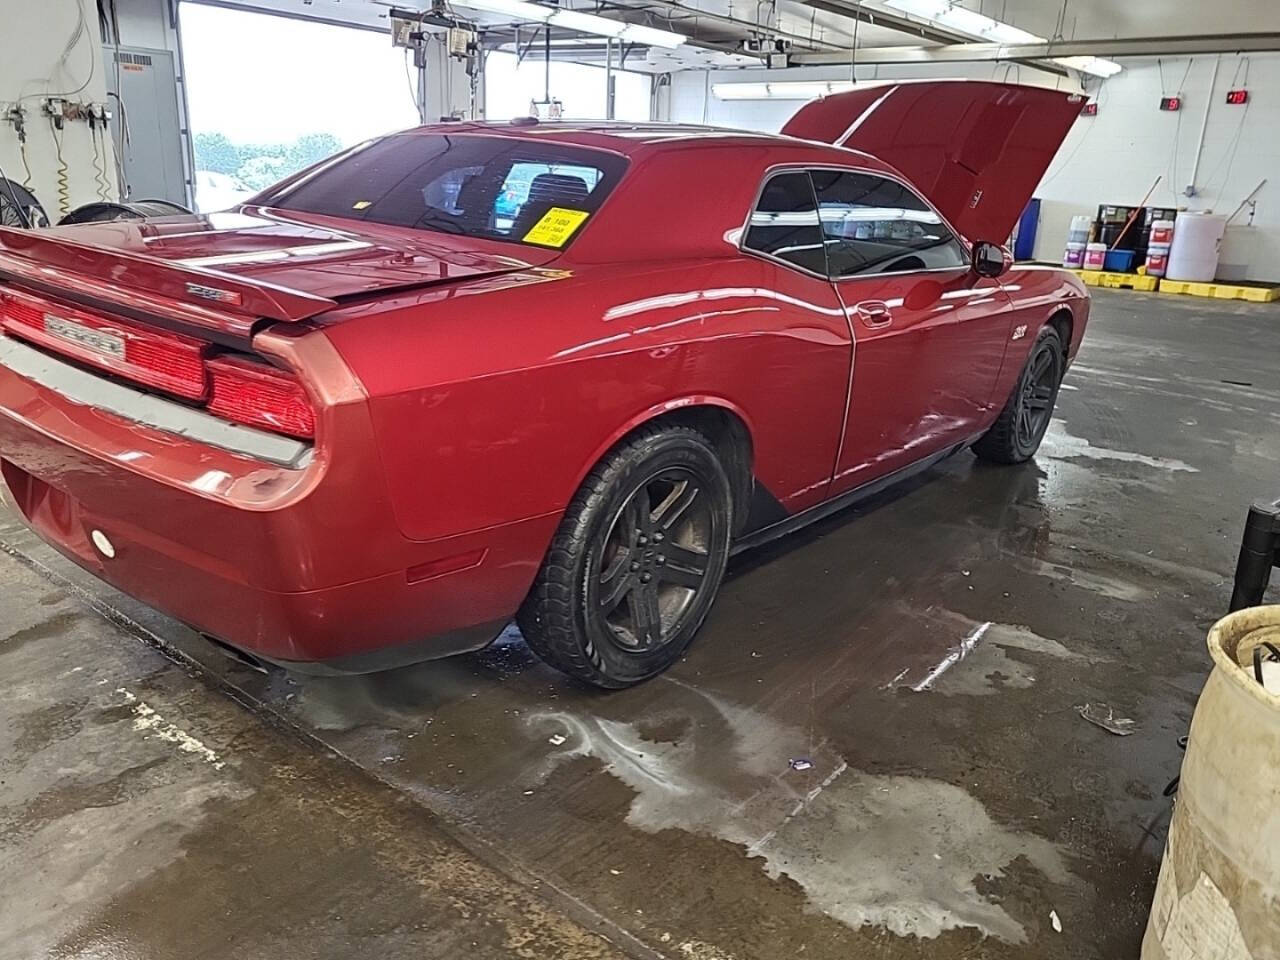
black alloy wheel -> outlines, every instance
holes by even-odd
[[[1057,330],[1051,326],[1045,326],[1039,331],[1012,392],[995,423],[974,445],[973,451],[981,459],[1004,464],[1015,464],[1027,461],[1036,453],[1050,424],[1065,366],[1063,345]]]
[[[623,648],[644,652],[660,647],[679,634],[680,621],[693,609],[700,590],[704,588],[711,559],[709,549],[715,524],[709,496],[704,494],[699,478],[685,468],[668,468],[639,483],[615,516],[603,550],[594,556],[591,596],[598,615]]]
[[[658,674],[681,656],[711,609],[727,566],[733,512],[731,485],[711,440],[690,426],[672,425],[641,428],[608,454],[588,476],[568,508],[537,578],[516,619],[529,645],[545,662],[577,678],[604,688],[626,687]]]
[[[1047,429],[1051,416],[1060,378],[1058,353],[1046,344],[1038,344],[1020,383],[1018,411],[1015,423],[1016,441],[1020,448],[1036,448]]]

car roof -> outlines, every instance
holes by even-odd
[[[473,121],[433,124],[411,129],[405,133],[434,135],[465,133],[554,142],[605,149],[629,156],[654,150],[677,149],[701,145],[738,146],[791,146],[823,151],[846,162],[853,158],[870,159],[856,151],[778,134],[719,127],[677,123],[609,121],[538,120],[534,118],[518,118],[507,122]]]

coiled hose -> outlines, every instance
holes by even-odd
[[[55,148],[55,155],[58,162],[56,176],[59,212],[61,216],[66,216],[70,210],[70,200],[68,168],[63,155],[61,139],[57,132],[56,126],[51,117],[50,122],[51,135],[53,139]]]
[[[93,158],[94,176],[97,194],[100,199],[105,202],[110,200],[106,167],[104,134],[98,125],[91,123],[90,132],[93,148]]]

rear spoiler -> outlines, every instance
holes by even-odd
[[[56,292],[63,291],[136,311],[171,318],[198,328],[241,337],[249,337],[259,318],[282,322],[297,322],[338,307],[334,300],[209,269],[181,265],[160,258],[68,239],[67,231],[43,232],[0,227],[0,278]]]

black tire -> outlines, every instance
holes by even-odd
[[[0,177],[0,226],[33,229],[48,226],[50,222],[46,213],[33,193],[20,184]]]
[[[1057,331],[1052,326],[1044,326],[1039,332],[1017,381],[999,417],[993,425],[973,446],[974,453],[981,459],[1002,464],[1018,464],[1029,460],[1037,451],[1050,422],[1065,367],[1063,344]]]
[[[687,426],[643,427],[611,451],[589,474],[567,509],[532,588],[516,618],[530,648],[548,664],[573,677],[602,688],[617,689],[631,686],[663,671],[681,656],[710,611],[727,565],[733,509],[731,484],[709,438]]]

